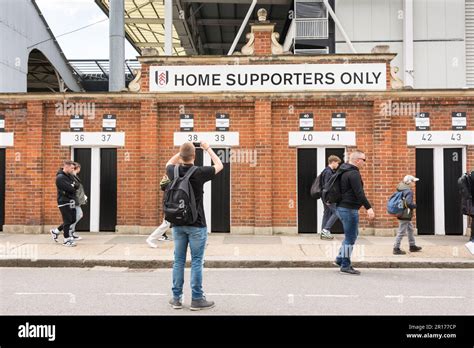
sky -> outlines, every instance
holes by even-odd
[[[109,59],[109,23],[107,15],[95,4],[94,0],[35,0],[38,6],[43,14],[53,33],[57,37],[61,34],[72,31],[90,24],[103,20],[104,21],[73,33],[59,37],[57,40],[63,51],[67,59]],[[125,59],[134,59],[139,55],[127,40],[125,40]]]

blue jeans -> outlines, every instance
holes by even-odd
[[[172,292],[175,299],[181,299],[183,294],[184,272],[186,260],[187,248],[189,243],[191,253],[191,279],[192,299],[195,300],[202,299],[204,294],[202,288],[202,281],[203,259],[207,238],[207,227],[179,226],[173,227],[174,249],[173,282]]]
[[[322,229],[324,229],[330,231],[330,230],[338,218],[335,204],[328,205],[323,203],[324,211],[323,217],[322,220]]]
[[[341,221],[343,225],[344,233],[344,239],[338,255],[335,261],[340,264],[342,268],[351,266],[351,261],[350,259],[354,245],[358,236],[358,232],[359,214],[358,210],[354,209],[350,209],[341,207],[337,207],[337,212]]]

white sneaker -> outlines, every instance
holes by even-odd
[[[62,245],[68,247],[74,247],[78,245],[76,243],[75,245],[73,238],[67,238],[69,239],[65,239]]]
[[[51,229],[50,232],[52,239],[56,242],[58,242],[58,237],[60,232],[56,227],[55,229]]]
[[[146,243],[152,248],[158,248],[158,245],[152,241],[152,240],[149,236],[146,240]]]
[[[466,248],[472,253],[470,254],[474,254],[474,242],[470,241],[469,242],[465,244]]]
[[[166,233],[164,234],[157,240],[162,241],[171,241],[171,240],[166,234]]]
[[[72,235],[72,236],[75,241],[80,240],[84,239],[83,238],[79,236],[79,235],[74,232]]]

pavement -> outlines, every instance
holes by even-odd
[[[183,310],[174,310],[167,304],[171,296],[171,269],[136,269],[112,267],[94,267],[90,268],[0,268],[2,283],[0,287],[0,315],[163,315],[336,315],[474,315],[473,269],[385,269],[365,268],[360,276],[341,274],[337,268],[254,268],[240,269],[206,268],[203,275],[203,288],[208,299],[216,302],[216,307],[207,311],[195,312],[190,311],[191,296],[189,269],[185,273]],[[322,332],[315,327],[315,337]]]
[[[111,233],[97,233],[83,232],[77,246],[73,248],[61,246],[61,242],[55,243],[48,234],[8,234],[0,233],[0,267],[89,267],[102,266],[136,268],[171,268],[173,261],[173,242],[158,242],[158,248],[152,249],[145,243],[146,235],[126,235]],[[275,236],[235,235],[211,233],[209,237],[205,255],[205,268],[260,268],[313,267],[323,268],[334,267],[332,263],[338,252],[344,235],[336,235],[335,239],[330,241],[320,239],[318,235]],[[468,237],[462,236],[416,236],[417,245],[424,247],[421,252],[413,253],[408,252],[408,243],[406,237],[402,243],[402,249],[407,251],[407,255],[392,255],[394,237],[360,236],[357,241],[352,256],[354,267],[365,268],[474,268],[474,255],[465,247]]]

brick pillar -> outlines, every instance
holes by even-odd
[[[43,144],[44,116],[43,101],[27,101],[27,113],[26,124],[27,128],[26,145],[26,151],[21,160],[25,178],[24,184],[21,192],[27,196],[24,207],[24,229],[25,233],[41,233],[43,222],[43,190],[44,186],[43,177]]]
[[[386,213],[386,204],[388,198],[393,192],[399,179],[395,177],[395,172],[393,163],[394,145],[392,142],[392,119],[389,100],[375,99],[373,109],[373,136],[374,142],[373,153],[373,157],[370,161],[373,169],[372,173],[373,181],[372,195],[369,197],[376,215],[375,220],[373,223],[375,235],[394,235],[394,231],[393,227],[394,219]]]
[[[156,101],[150,100],[142,100],[141,105],[140,136],[140,162],[145,166],[136,170],[147,170],[141,174],[140,195],[140,233],[149,233],[159,224],[158,219],[158,213],[161,209],[161,202],[159,199],[159,183],[164,169],[159,166],[159,153],[160,149],[158,145],[158,118]]]
[[[263,56],[272,55],[271,42],[271,37],[274,30],[275,24],[269,23],[255,23],[251,25],[251,31],[254,35],[254,55]]]
[[[150,67],[149,63],[143,63],[142,61],[140,84],[141,84],[141,88],[140,92],[149,92],[149,75]]]
[[[259,99],[255,103],[255,146],[257,153],[257,164],[255,168],[254,190],[255,214],[255,234],[272,234],[272,205],[273,207],[272,195],[272,119],[271,100]]]

